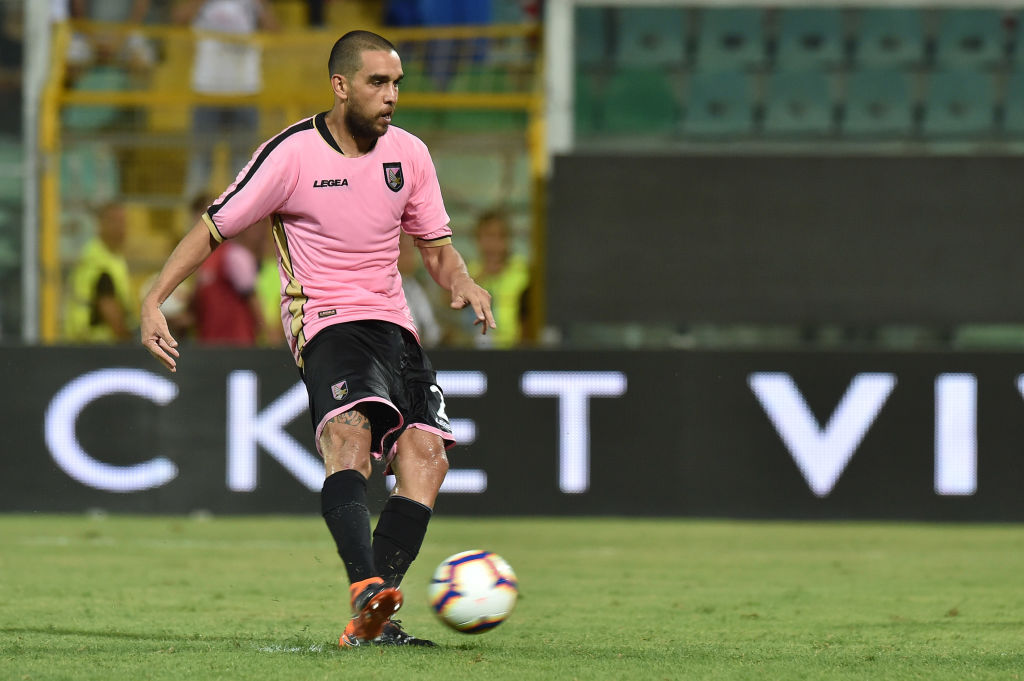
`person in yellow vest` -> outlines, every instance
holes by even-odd
[[[498,348],[513,348],[522,341],[523,325],[524,296],[529,284],[529,266],[526,258],[512,251],[511,232],[508,217],[499,210],[488,210],[478,217],[475,233],[477,256],[467,264],[470,275],[492,294],[492,310],[498,327],[489,333],[484,341],[477,339],[477,345]]]
[[[65,335],[68,341],[79,343],[106,343],[132,340],[137,323],[134,318],[135,298],[131,284],[127,262],[121,251],[126,237],[126,220],[123,205],[108,202],[98,210],[99,223],[97,236],[85,244],[79,259],[70,275],[67,308],[65,314]]]

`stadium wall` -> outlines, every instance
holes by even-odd
[[[1024,357],[1013,354],[933,354],[714,352],[439,352],[434,353],[453,426],[463,444],[450,452],[452,470],[438,504],[439,512],[456,515],[517,515],[564,514],[1024,521],[1024,468],[1019,463],[1024,443]],[[316,513],[321,475],[313,444],[304,391],[285,351],[186,349],[177,375],[164,372],[140,349],[0,348],[4,371],[0,511],[73,512],[96,508],[115,512]],[[379,481],[373,496],[378,505],[386,493]]]

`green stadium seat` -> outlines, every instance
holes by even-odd
[[[403,63],[403,78],[400,84],[400,91],[403,93],[419,93],[426,92],[431,93],[437,91],[437,87],[430,75],[427,72],[422,61],[409,60]]]
[[[525,131],[527,116],[525,111],[485,109],[465,109],[441,111],[441,127],[458,132],[496,132],[513,133]],[[476,94],[516,92],[520,91],[514,74],[507,69],[483,65],[466,67],[452,77],[448,90],[454,93],[472,93]]]
[[[600,126],[600,97],[598,89],[598,75],[579,70],[575,75],[574,102],[574,128],[576,134],[585,136],[594,133]]]
[[[1018,350],[1024,346],[1024,326],[1012,324],[969,324],[955,328],[952,342],[955,349],[1007,349]]]
[[[24,199],[24,146],[13,138],[0,138],[0,204],[19,205]]]
[[[610,53],[608,46],[608,10],[600,7],[576,7],[575,12],[575,60],[577,64],[584,66],[595,66],[605,61]]]
[[[1006,93],[1003,108],[1003,132],[1015,136],[1024,136],[1024,71],[1015,71],[1008,76],[1006,84]]]
[[[925,57],[925,33],[921,10],[914,8],[873,8],[861,10],[859,27],[854,42],[854,61],[861,66],[872,67],[905,66],[922,62]]]
[[[678,125],[679,109],[672,83],[663,70],[655,68],[624,67],[617,70],[610,76],[601,101],[602,106],[600,113],[603,131],[611,133],[661,135],[675,133]]]
[[[508,191],[506,199],[507,204],[517,209],[526,210],[530,205],[533,193],[533,178],[531,174],[531,158],[525,151],[519,151],[511,160],[511,187]]]
[[[943,11],[940,17],[935,43],[935,63],[938,68],[963,68],[996,64],[1004,59],[1007,33],[1003,23],[1004,14],[1001,10],[983,9],[948,9]]]
[[[439,125],[442,129],[454,132],[483,133],[525,134],[527,127],[527,115],[525,111],[503,110],[479,110],[454,110],[441,112]]]
[[[845,135],[888,136],[910,136],[914,129],[914,111],[913,78],[909,72],[896,69],[863,69],[850,72],[847,77],[846,94],[842,131]]]
[[[685,135],[693,137],[745,137],[753,134],[753,80],[751,75],[739,70],[729,71],[697,72],[690,77],[685,104],[686,113],[682,127]]]
[[[428,109],[418,109],[399,106],[394,115],[394,125],[418,135],[420,131],[429,130],[437,130],[444,124],[439,111]]]
[[[755,8],[715,8],[701,11],[696,54],[697,68],[704,70],[715,70],[722,71],[763,66],[766,62],[765,35],[762,10]]]
[[[641,66],[663,65],[670,66],[682,66],[685,59],[686,11],[680,8],[659,8],[625,7],[618,11],[615,57],[616,65]]]
[[[515,74],[507,68],[498,66],[478,65],[470,65],[462,68],[452,76],[447,88],[451,92],[480,93],[503,93],[520,91]]]
[[[441,186],[445,188],[445,199],[447,204],[450,200],[455,206],[473,206],[488,207],[504,204],[506,197],[504,162],[500,155],[495,153],[464,153],[440,150],[433,154],[433,158]]]
[[[1012,64],[1018,67],[1024,64],[1024,22],[1024,10],[1013,16],[1013,20],[1014,28],[1012,38],[1012,53],[1011,60]]]
[[[828,134],[834,131],[832,85],[828,73],[818,70],[776,71],[769,76],[766,86],[764,128],[765,134]]]
[[[781,11],[776,59],[777,67],[789,69],[804,69],[839,65],[844,59],[844,38],[842,14],[838,8],[817,8],[815,9],[785,9]]]
[[[62,122],[66,128],[82,131],[98,130],[111,127],[118,123],[122,115],[121,109],[107,105],[81,106],[68,107],[63,111]],[[123,69],[105,66],[96,66],[83,73],[72,86],[72,90],[85,91],[96,91],[117,92],[129,89],[129,76]]]
[[[928,80],[922,131],[927,136],[937,137],[960,136],[975,136],[993,132],[995,90],[992,76],[985,72],[970,70],[939,70],[931,73]]]

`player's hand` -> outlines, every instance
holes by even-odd
[[[491,295],[484,289],[475,283],[473,279],[467,276],[457,281],[451,288],[451,308],[456,309],[462,309],[471,305],[476,315],[474,326],[481,325],[481,334],[486,334],[488,328],[496,328],[491,306]]]
[[[141,313],[140,328],[141,342],[145,348],[171,372],[176,372],[176,359],[180,356],[177,349],[178,343],[171,335],[164,315],[158,306],[151,304],[144,304]]]

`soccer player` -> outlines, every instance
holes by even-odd
[[[420,346],[397,271],[400,232],[412,234],[428,273],[450,293],[453,309],[472,308],[483,333],[495,327],[489,294],[469,276],[463,258],[454,246],[435,171],[426,146],[415,136],[390,124],[404,70],[393,44],[373,32],[351,31],[335,42],[328,63],[334,102],[332,109],[297,123],[261,145],[230,187],[212,204],[172,252],[141,307],[141,342],[173,373],[180,355],[159,305],[225,240],[270,215],[279,256],[283,325],[308,393],[317,449],[326,466],[321,509],[348,574],[352,616],[339,640],[342,647],[375,644],[433,645],[406,632],[390,617],[403,604],[399,584],[420,549],[438,491],[449,467],[445,451],[454,444],[442,394],[431,365]],[[397,476],[371,538],[366,489],[373,455]]]

